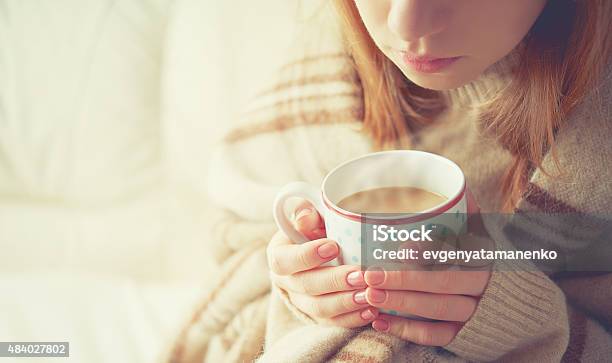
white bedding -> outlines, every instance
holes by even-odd
[[[198,290],[215,270],[206,253],[204,223],[207,205],[204,196],[189,194],[167,182],[161,112],[161,85],[167,29],[173,1],[164,0],[121,1],[105,0],[61,0],[50,2],[27,0],[1,0],[0,10],[0,341],[70,341],[71,357],[51,360],[75,362],[150,362],[166,342],[172,328],[185,314]],[[42,360],[19,358],[19,362]]]
[[[68,341],[70,345],[70,358],[43,359],[47,361],[96,363],[101,362],[126,363],[155,361],[161,347],[165,347],[193,302],[199,291],[195,284],[137,284],[130,280],[82,274],[78,276],[61,273],[48,273],[43,275],[38,274],[18,274],[0,277],[0,289],[3,297],[0,302],[0,341]],[[40,362],[42,358],[18,358],[16,362]],[[0,358],[4,362],[11,361],[6,358]]]
[[[50,360],[77,362],[151,362],[197,294],[217,272],[206,247],[208,200],[204,194],[209,151],[217,138],[230,127],[249,97],[283,60],[284,52],[291,40],[300,3],[310,6],[315,2],[276,0],[222,2],[215,0],[52,0],[0,0],[0,341],[68,340],[71,345],[71,358]]]

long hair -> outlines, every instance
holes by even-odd
[[[552,153],[557,171],[561,173],[561,167],[554,157],[554,137],[563,120],[597,84],[609,59],[612,40],[609,34],[612,30],[612,0],[549,0],[547,4],[523,41],[520,50],[519,64],[508,87],[486,107],[480,116],[483,127],[496,137],[497,141],[513,155],[513,161],[504,174],[502,188],[503,210],[512,212],[527,186],[529,174],[539,167],[548,177],[553,177],[549,170],[542,170],[542,162],[547,151]],[[378,148],[402,147],[407,145],[408,135],[421,125],[431,121],[445,108],[440,92],[424,89],[407,80],[401,72],[377,47],[366,30],[353,0],[334,0],[336,8],[341,18],[345,36],[363,88],[364,106],[364,129],[369,132]]]

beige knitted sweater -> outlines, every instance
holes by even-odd
[[[532,268],[497,261],[490,281],[473,316],[448,346],[441,348],[418,346],[368,328],[348,329],[318,325],[294,307],[282,291],[270,285],[264,247],[277,229],[272,221],[271,206],[275,194],[286,182],[298,180],[319,184],[327,172],[345,160],[372,151],[372,142],[361,130],[363,108],[359,80],[340,38],[327,33],[318,37],[310,33],[299,42],[295,52],[296,61],[290,62],[279,71],[277,79],[256,97],[242,124],[227,135],[215,156],[211,167],[210,192],[219,212],[211,221],[211,248],[222,265],[222,272],[216,287],[203,298],[168,349],[164,362],[239,362],[257,360],[264,362],[384,362],[407,361],[447,362],[462,361],[552,362],[565,361],[604,361],[612,358],[612,274],[567,277],[554,280]],[[585,213],[609,213],[612,205],[612,132],[611,107],[612,77],[608,73],[599,88],[600,104],[589,98],[567,119],[557,137],[557,156],[566,172],[563,179],[550,179],[537,170],[531,175],[529,187],[515,213],[569,211]],[[436,121],[413,137],[413,148],[441,154],[457,162],[464,170],[469,186],[484,211],[496,211],[500,204],[499,186],[502,174],[510,161],[510,155],[479,129],[477,119],[481,104],[494,95],[512,78],[512,63],[505,60],[493,66],[477,80],[458,89],[445,92],[449,107]],[[493,226],[503,240],[503,226]],[[315,28],[329,24],[324,19]],[[544,165],[552,164],[548,155]]]

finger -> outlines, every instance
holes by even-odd
[[[357,291],[349,291],[333,293],[317,296],[313,296],[304,294],[289,292],[289,297],[293,304],[308,315],[312,317],[328,319],[333,317],[368,307],[365,295],[365,290],[359,290]]]
[[[398,250],[410,250],[414,251],[410,259],[406,259],[401,262],[408,264],[420,265],[424,266],[436,264],[434,260],[425,258],[424,251],[431,251],[437,245],[430,242],[423,242],[409,241],[403,243],[399,246]]]
[[[302,233],[309,240],[319,239],[325,237],[326,235],[325,227],[322,219],[319,214],[310,202],[305,200],[296,207],[294,214],[294,226],[298,232]]]
[[[436,271],[402,270],[398,271],[386,271],[378,269],[376,270],[369,270],[365,272],[365,280],[368,286],[389,290],[407,290],[446,294],[459,294],[475,296],[480,296],[483,292],[488,282],[490,274],[489,270],[469,271],[446,270]]]
[[[389,333],[403,339],[420,345],[433,346],[444,346],[450,343],[462,327],[462,323],[446,322],[428,322],[408,319],[384,314],[380,314],[378,318],[372,324],[373,328],[378,331]]]
[[[289,275],[282,275],[272,276],[275,282],[281,287],[288,291],[311,295],[322,295],[335,292],[354,290],[360,288],[366,288],[365,280],[359,266],[345,265],[339,266],[325,266]]]
[[[294,244],[280,230],[272,239],[267,248],[267,254],[269,267],[272,272],[281,275],[287,275],[302,271],[309,270],[335,258],[339,252],[339,248],[336,242],[325,238],[307,242],[302,244]]]
[[[432,240],[428,241],[408,241],[399,245],[399,249],[408,250],[413,251],[411,257],[402,261],[402,262],[416,266],[420,265],[424,266],[437,264],[440,265],[447,265],[454,264],[452,260],[442,260],[442,256],[448,256],[448,251],[454,251],[457,249],[458,237],[452,229],[439,223],[429,236]]]
[[[465,253],[472,253],[476,251],[481,251],[481,249],[488,251],[495,245],[489,237],[476,235],[472,233],[462,233],[458,235],[449,227],[442,225],[438,225],[438,227],[431,235],[433,242],[428,242],[429,260],[431,264],[442,265],[450,265],[468,267],[484,267],[490,265],[492,261],[475,258],[470,258],[466,259]]]
[[[390,290],[382,290],[368,287],[365,294],[368,303],[373,306],[383,309],[394,310],[400,312],[432,319],[449,321],[464,322],[469,320],[476,308],[478,302],[475,298],[462,295],[435,294],[429,293],[408,291]]]
[[[322,324],[329,325],[338,326],[346,328],[355,328],[367,325],[376,319],[380,315],[377,309],[372,307],[368,307],[364,309],[351,312],[334,317],[330,319],[322,319],[316,320]]]
[[[483,268],[489,266],[492,262],[486,259],[470,258],[466,259],[466,253],[472,254],[481,250],[490,251],[494,250],[495,246],[493,241],[490,237],[486,236],[477,235],[473,233],[464,233],[457,235],[449,228],[445,226],[441,226],[430,236],[433,241],[421,242],[408,241],[400,245],[400,249],[404,249],[413,250],[415,258],[406,259],[402,262],[409,264],[427,266],[436,265],[442,268],[449,265],[473,268]]]

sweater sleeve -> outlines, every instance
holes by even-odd
[[[446,349],[470,361],[516,360],[541,361],[560,361],[568,343],[569,333],[567,310],[563,293],[545,274],[534,270],[527,270],[522,266],[512,265],[506,261],[501,261],[496,264],[488,285],[473,316],[464,326]],[[524,349],[535,342],[538,342],[538,349]]]

